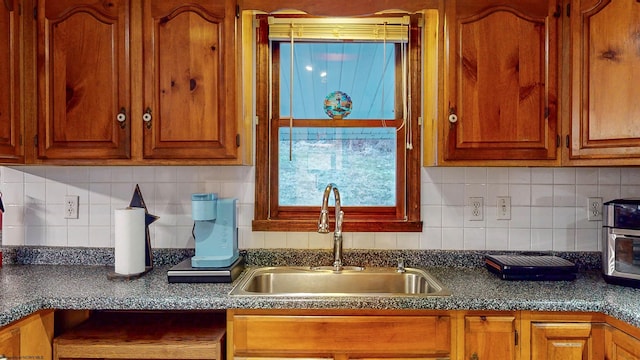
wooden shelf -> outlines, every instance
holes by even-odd
[[[69,359],[211,359],[224,359],[225,321],[224,314],[209,312],[128,312],[96,312],[85,322],[55,338],[53,344],[54,360]]]

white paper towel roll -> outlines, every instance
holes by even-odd
[[[129,275],[142,273],[145,269],[145,245],[146,241],[145,226],[145,210],[142,208],[135,208],[115,209],[115,273],[123,275]]]

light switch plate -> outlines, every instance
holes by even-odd
[[[498,197],[497,198],[497,207],[496,211],[497,211],[496,219],[499,220],[510,220],[511,216],[511,205],[510,196],[500,196]]]

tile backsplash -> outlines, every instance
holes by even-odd
[[[25,166],[21,167],[0,167],[0,188],[5,206],[2,245],[14,246],[113,247],[114,209],[127,207],[138,183],[149,212],[160,217],[150,228],[153,248],[193,248],[190,194],[197,192],[216,192],[221,197],[236,197],[238,201],[239,244],[241,248],[331,248],[331,236],[304,232],[251,232],[254,200],[254,168],[241,166],[221,167],[204,166],[190,167],[166,166],[98,166],[92,167]],[[424,224],[422,233],[345,233],[345,247],[363,249],[519,250],[592,251],[601,250],[601,221],[587,221],[587,198],[600,197],[605,201],[618,198],[640,197],[640,168],[594,168],[448,167],[422,169],[421,211]],[[63,212],[64,195],[79,195],[79,219],[65,219]],[[496,220],[498,196],[509,196],[511,200],[511,219]],[[483,197],[483,220],[470,220],[470,197]]]

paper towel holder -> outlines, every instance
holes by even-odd
[[[135,274],[120,274],[115,272],[115,270],[111,271],[107,274],[108,279],[113,280],[133,280],[139,278],[153,269],[153,255],[151,245],[149,230],[149,225],[159,219],[159,217],[155,215],[149,214],[139,186],[137,183],[129,205],[132,209],[134,207],[143,208],[145,212],[145,268],[143,272]]]

